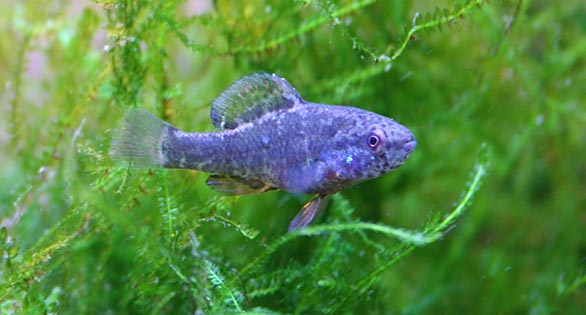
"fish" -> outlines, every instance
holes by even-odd
[[[319,104],[304,100],[295,88],[285,79],[275,74],[260,72],[248,75],[236,81],[214,100],[211,107],[211,119],[216,131],[210,132],[186,132],[171,125],[144,109],[134,109],[128,110],[112,137],[110,154],[113,160],[133,168],[160,168],[197,170],[208,173],[207,185],[219,193],[230,195],[245,195],[277,190],[313,195],[289,224],[288,231],[294,231],[308,226],[322,214],[330,196],[347,188],[390,172],[403,164],[417,146],[413,133],[406,127],[392,119],[366,110],[349,106]]]

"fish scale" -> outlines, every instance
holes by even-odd
[[[416,142],[410,130],[390,118],[354,107],[320,104],[305,101],[297,91],[284,79],[274,74],[256,73],[236,81],[212,103],[211,118],[217,132],[193,133],[180,130],[161,120],[146,110],[138,109],[129,110],[113,137],[111,155],[114,159],[131,167],[193,169],[210,173],[207,184],[220,193],[236,195],[256,193],[277,189],[315,195],[302,209],[289,226],[290,231],[309,225],[325,208],[329,196],[348,187],[382,175],[402,165],[416,147]]]

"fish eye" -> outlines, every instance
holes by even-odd
[[[381,140],[379,136],[375,134],[370,134],[368,138],[368,144],[371,148],[375,148],[380,144]]]
[[[367,139],[367,143],[369,147],[378,151],[381,145],[385,140],[384,133],[378,129],[373,131],[368,135]]]
[[[370,135],[368,139],[368,143],[370,147],[376,147],[380,140],[378,136],[374,135]]]

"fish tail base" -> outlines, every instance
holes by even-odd
[[[173,127],[146,110],[142,109],[132,109],[126,113],[120,127],[114,131],[112,139],[110,154],[114,161],[122,164],[126,164],[130,167],[139,168],[159,168],[164,166],[164,156],[162,150],[162,143],[166,137],[168,129]]]

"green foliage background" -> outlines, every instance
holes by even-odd
[[[0,213],[1,219],[0,314],[223,314],[245,312],[249,314],[496,314],[580,314],[586,307],[586,105],[586,4],[582,1],[418,1],[414,0],[266,1],[39,1],[4,1],[0,6],[0,83]],[[352,105],[393,117],[413,130],[420,144],[406,164],[394,172],[336,195],[318,226],[288,235],[285,227],[308,197],[276,192],[238,198],[219,196],[204,185],[206,174],[186,171],[130,170],[114,165],[108,157],[110,131],[128,107],[145,107],[181,128],[192,131],[210,131],[209,104],[236,78],[262,70],[286,77],[308,101]]]

